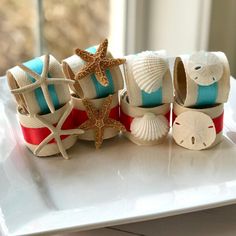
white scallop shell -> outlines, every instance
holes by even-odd
[[[131,129],[131,134],[135,137],[141,140],[148,141],[154,141],[159,139],[167,135],[169,131],[168,121],[167,120],[163,115],[160,115],[156,116],[155,114],[151,113],[147,113],[142,117],[137,117],[132,121],[130,129]]]
[[[216,133],[215,126],[212,119],[207,115],[201,112],[192,111],[188,111],[180,114],[175,120],[173,125],[172,130],[173,137],[176,143],[181,146],[191,150],[200,150],[205,149],[211,146],[215,140],[216,138]]]
[[[149,51],[147,51],[137,55],[134,59],[133,64],[132,62],[132,67],[134,79],[141,90],[142,90],[148,93],[151,93],[159,89],[162,83],[162,79],[168,68],[168,64],[167,60],[162,57],[157,53]]]
[[[222,78],[224,68],[222,63],[218,57],[213,53],[209,52],[200,51],[190,56],[187,68],[188,68],[188,72],[191,79],[195,81],[198,84],[204,86],[210,85],[218,81]]]

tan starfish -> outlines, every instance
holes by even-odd
[[[36,80],[34,83],[27,85],[23,87],[11,90],[13,94],[25,93],[30,92],[40,87],[41,88],[47,104],[51,112],[54,113],[55,111],[54,105],[51,98],[48,88],[48,85],[52,84],[56,84],[67,83],[65,84],[72,83],[73,85],[74,81],[72,80],[61,78],[52,78],[48,79],[48,75],[50,59],[49,55],[45,55],[44,60],[43,69],[41,75],[38,74],[32,70],[22,64],[18,65],[20,68]]]
[[[73,106],[69,104],[69,105],[66,110],[62,115],[59,120],[56,126],[55,126],[44,119],[43,117],[36,114],[35,117],[37,119],[45,126],[43,127],[47,127],[51,132],[37,147],[34,151],[34,154],[37,155],[43,147],[49,143],[52,139],[55,139],[56,142],[59,150],[62,155],[64,159],[69,159],[69,158],[65,149],[62,142],[61,137],[63,135],[78,135],[83,133],[85,132],[81,129],[75,128],[77,129],[69,129],[61,130],[62,126],[70,113],[71,113]]]
[[[89,75],[93,73],[95,73],[96,78],[101,85],[106,86],[107,86],[109,82],[105,73],[106,69],[116,66],[118,66],[124,63],[125,63],[125,59],[119,59],[121,58],[115,59],[106,57],[107,53],[108,41],[106,38],[99,46],[95,54],[90,53],[86,51],[79,49],[79,48],[75,50],[75,53],[82,59],[88,63],[75,75],[75,80],[80,80]]]
[[[109,95],[104,101],[102,105],[101,109],[97,110],[93,107],[92,103],[89,100],[85,99],[82,100],[87,112],[88,120],[83,123],[78,127],[85,130],[92,129],[94,129],[94,133],[95,145],[96,148],[100,148],[101,145],[103,141],[104,134],[104,130],[107,128],[114,128],[120,131],[124,131],[126,130],[123,124],[116,120],[109,117],[109,115],[111,108],[110,108],[112,100],[112,95]]]

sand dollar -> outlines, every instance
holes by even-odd
[[[173,124],[173,128],[172,130],[174,139],[177,144],[188,149],[195,150],[200,150],[205,149],[211,146],[215,140],[216,138],[216,133],[215,126],[212,119],[207,115],[203,113],[195,111],[188,111],[180,114],[175,120]]]
[[[218,81],[222,78],[223,74],[223,65],[219,58],[213,53],[209,52],[200,51],[190,56],[187,68],[190,78],[196,82],[198,84],[203,86],[207,86],[212,84]]]

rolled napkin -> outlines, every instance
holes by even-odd
[[[230,70],[228,60],[223,52],[207,52],[201,51],[190,55],[192,56],[186,55],[180,56],[176,58],[174,68],[174,76],[175,98],[179,103],[187,107],[202,107],[211,106],[217,104],[223,103],[227,101],[230,88]]]
[[[130,104],[128,96],[125,90],[121,95],[121,103],[120,108],[121,110],[120,115],[120,119],[126,128],[127,132],[125,134],[132,142],[138,145],[154,145],[163,142],[167,135],[169,131],[170,111],[170,104],[164,104],[156,107],[150,108],[135,107]]]
[[[73,104],[74,108],[73,111],[74,122],[76,127],[83,129],[86,132],[78,137],[80,138],[78,139],[85,140],[95,141],[95,147],[99,149],[102,144],[104,139],[108,139],[113,137],[117,135],[121,131],[125,131],[125,127],[119,122],[119,110],[118,93],[113,94],[115,95],[110,95],[106,98],[94,99],[82,99],[75,96],[72,97]]]
[[[12,93],[14,94],[16,101],[18,105],[24,112],[32,115],[37,114],[46,114],[50,112],[54,112],[60,108],[68,102],[71,98],[68,83],[74,83],[74,81],[65,79],[59,63],[52,55],[45,55],[26,62],[20,65],[16,66],[11,69],[7,71],[7,75],[8,83]]]
[[[216,105],[212,107],[208,108],[199,109],[189,108],[183,106],[175,102],[173,106],[173,119],[172,134],[174,139],[177,144],[185,148],[192,150],[201,150],[206,149],[212,147],[221,141],[222,137],[223,125],[223,104]]]
[[[53,113],[42,115],[37,114],[33,116],[24,113],[23,109],[21,108],[18,109],[18,115],[20,123],[26,146],[37,156],[41,157],[54,155],[60,152],[65,159],[69,159],[69,158],[66,152],[67,149],[74,145],[77,139],[77,135],[81,134],[85,131],[75,127],[73,113],[72,111],[73,107],[71,101],[65,105],[57,110]]]
[[[165,51],[146,51],[133,55],[126,56],[126,62],[124,65],[124,70],[125,78],[129,100],[130,105],[134,106],[147,107],[155,107],[160,105],[164,103],[171,103],[173,100],[173,89],[171,76],[168,62]]]
[[[77,96],[81,98],[91,99],[102,98],[115,93],[123,88],[123,80],[119,65],[124,63],[126,61],[123,59],[114,59],[109,51],[107,53],[108,41],[104,40],[99,46],[90,47],[84,51],[80,49],[75,49],[75,55],[65,59],[62,62],[63,71],[65,75],[68,79],[72,79],[77,82],[71,87]]]

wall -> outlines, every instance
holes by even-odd
[[[211,22],[209,42],[209,50],[215,51],[217,50],[224,51],[229,59],[231,70],[231,74],[236,77],[236,16],[235,12],[236,8],[236,1],[232,0],[224,0],[226,1],[218,0],[214,0],[212,4],[212,9]]]
[[[147,47],[154,50],[162,48],[166,49],[171,55],[176,55],[190,52],[202,49],[206,49],[208,40],[208,35],[204,33],[208,31],[210,15],[209,14],[211,1],[207,0],[180,0],[176,1],[170,0],[150,0],[149,7],[149,25]]]

